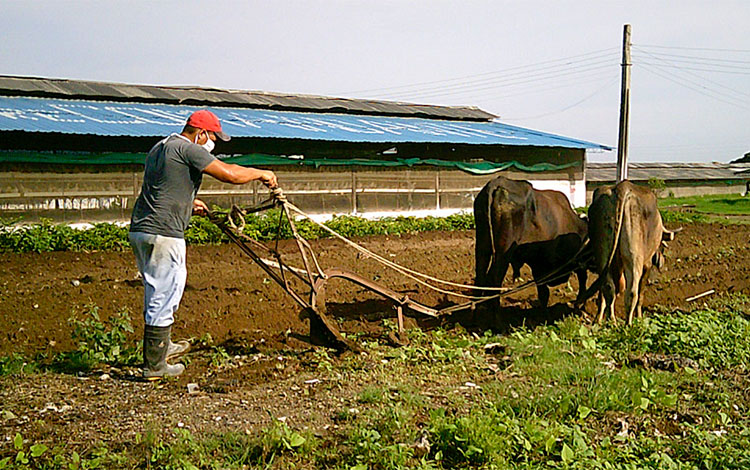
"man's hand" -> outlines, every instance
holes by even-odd
[[[209,208],[202,200],[198,199],[194,199],[193,203],[193,207],[192,214],[200,216],[207,216],[209,212]]]
[[[266,170],[262,170],[261,169],[262,173],[259,179],[266,186],[270,189],[275,189],[278,185],[276,174],[271,171]]]

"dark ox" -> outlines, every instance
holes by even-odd
[[[615,321],[615,298],[624,290],[625,294],[624,301],[628,324],[632,323],[634,315],[641,316],[641,295],[651,267],[655,265],[660,268],[663,263],[663,255],[661,249],[663,243],[673,239],[675,233],[665,230],[657,205],[656,197],[649,189],[637,186],[626,180],[612,186],[599,188],[594,192],[593,199],[588,212],[590,237],[596,272],[600,275],[587,292],[585,298],[599,290],[599,305],[598,322],[602,321],[606,310],[609,310],[610,318]]]
[[[476,258],[476,277],[475,284],[479,287],[501,287],[509,266],[513,266],[513,278],[517,278],[521,267],[525,264],[529,265],[535,280],[545,280],[536,286],[540,303],[545,308],[549,300],[549,287],[567,282],[570,272],[574,267],[582,290],[586,285],[586,269],[569,263],[579,252],[586,237],[587,223],[575,213],[564,193],[551,190],[535,190],[528,181],[512,180],[501,176],[489,182],[480,192],[474,202],[474,213],[476,232],[475,254]]]

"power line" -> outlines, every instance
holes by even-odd
[[[557,65],[555,69],[543,71],[542,69],[533,72],[508,74],[507,76],[501,76],[490,79],[486,79],[441,87],[434,87],[417,90],[398,92],[387,94],[387,96],[416,96],[426,94],[432,94],[440,92],[449,92],[455,90],[463,90],[485,89],[490,85],[524,83],[542,77],[558,76],[560,70],[568,70],[572,68],[566,65],[563,69]],[[574,70],[590,70],[596,66],[611,63],[611,60],[598,60],[598,61],[587,63],[582,67],[574,68]]]
[[[709,63],[713,62],[737,64],[750,64],[750,60],[741,60],[723,59],[700,56],[692,56],[673,54],[653,52],[647,52],[646,50],[634,47],[635,50],[641,50],[655,57],[667,57],[676,62],[701,63],[707,62]],[[679,60],[681,59],[690,59],[688,60]],[[721,64],[713,64],[717,66]]]
[[[481,91],[473,92],[467,91],[468,94],[462,94],[462,99],[471,99],[476,97],[484,100],[488,100],[517,97],[532,94],[543,94],[555,90],[591,83],[601,83],[603,79],[607,79],[611,77],[611,73],[603,72],[599,72],[588,75],[588,79],[582,79],[579,77],[573,76],[540,85],[533,83],[519,84],[505,87],[501,87],[508,90],[495,94],[491,94]]]
[[[528,86],[524,86],[520,89],[525,91],[513,92],[496,95],[489,95],[483,94],[479,95],[471,95],[467,98],[474,96],[480,96],[485,99],[489,100],[493,99],[510,98],[532,94],[542,94],[547,92],[590,83],[601,83],[605,79],[609,79],[613,74],[606,72],[591,75],[591,79],[586,80],[582,80],[576,77],[570,77],[570,79],[561,81],[556,81],[554,86],[541,87],[530,83]]]
[[[721,102],[747,110],[750,110],[750,108],[732,101],[728,101],[719,97],[713,95],[699,88],[684,83],[674,78],[668,74],[658,71],[658,68],[651,68],[651,66],[643,66],[640,64],[636,64],[644,70],[658,76],[703,95]],[[704,86],[698,84],[698,86],[702,87],[710,92],[716,93]]]
[[[729,97],[732,98],[739,98],[743,101],[745,96],[750,97],[750,94],[727,86],[720,83],[707,78],[701,75],[693,73],[689,71],[685,71],[684,73],[691,76],[695,77],[702,81],[708,82],[714,85],[729,91],[737,95],[742,95],[737,97]],[[646,55],[668,65],[675,65],[672,62],[659,58],[648,52],[644,51]],[[697,85],[707,89],[709,88],[699,83]],[[677,67],[677,69],[684,70],[683,68]]]
[[[428,98],[442,96],[450,96],[464,94],[479,91],[494,89],[500,87],[507,87],[534,82],[551,80],[566,76],[577,75],[613,67],[616,65],[610,62],[606,64],[598,65],[591,64],[591,66],[581,67],[564,72],[555,71],[545,72],[534,77],[507,79],[499,79],[485,86],[471,85],[463,88],[453,87],[450,89],[445,89],[430,91],[397,94],[396,96],[412,98],[416,97],[423,98]],[[391,98],[395,95],[384,95]]]
[[[363,93],[397,90],[407,88],[421,87],[428,85],[443,83],[471,81],[480,77],[485,77],[493,75],[507,74],[508,72],[519,71],[526,69],[526,72],[515,72],[515,74],[532,73],[537,69],[541,70],[556,66],[551,64],[557,64],[568,61],[575,63],[584,62],[598,59],[602,56],[612,52],[613,48],[608,48],[587,53],[571,56],[565,58],[557,59],[519,66],[477,74],[446,79],[408,84],[396,86],[352,91],[340,93],[342,95],[358,94]],[[573,61],[572,60],[587,57],[590,58]]]
[[[581,99],[573,103],[558,110],[534,116],[525,117],[519,118],[503,118],[504,121],[515,121],[536,119],[539,118],[560,113],[566,111],[579,105],[592,98],[608,87],[615,83],[619,77],[615,76],[614,80],[610,80],[606,82],[603,86],[597,89],[592,93]]]
[[[661,64],[657,64],[646,62],[640,62],[641,64],[652,65],[656,65],[662,67],[679,68],[677,69],[684,70],[701,71],[718,73],[740,75],[750,75],[750,68],[743,68],[743,70],[748,70],[747,72],[733,71],[717,69],[710,69],[695,67],[687,67],[673,64],[667,65]]]
[[[736,99],[737,97],[714,90],[700,83],[684,78],[675,76],[661,71],[658,67],[650,66],[645,66],[642,64],[635,64],[638,66],[651,73],[659,76],[691,90],[698,92],[703,95],[716,99],[725,103],[741,107],[747,109],[741,104],[731,101],[727,101],[716,96],[715,95],[723,96],[730,99]]]
[[[744,53],[750,53],[750,49],[737,49],[715,48],[687,47],[656,45],[640,44],[639,43],[638,47],[655,48],[666,49],[689,50],[710,51],[721,52]]]

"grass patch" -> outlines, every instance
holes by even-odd
[[[24,373],[34,373],[39,370],[39,366],[38,362],[28,359],[22,355],[17,353],[14,353],[0,358],[0,376],[23,374]]]
[[[616,357],[620,359],[628,355],[650,353],[658,353],[683,357],[696,361],[700,367],[718,369],[727,368],[744,371],[750,367],[750,322],[745,314],[750,301],[747,296],[738,295],[727,299],[718,299],[711,307],[688,312],[679,311],[654,315],[641,321],[630,327],[620,326],[603,330],[600,336],[605,346],[611,349]]]
[[[668,197],[659,199],[658,203],[661,208],[680,206],[696,206],[691,209],[696,212],[703,213],[730,215],[737,215],[750,214],[750,197],[744,197],[739,194],[725,194],[723,195],[713,195],[682,197],[680,198]]]
[[[318,396],[336,397],[320,416],[327,428],[305,429],[305,421],[289,425],[273,420],[271,425],[252,433],[192,434],[182,429],[147,432],[132,446],[86,458],[110,459],[132,467],[188,469],[219,468],[434,469],[467,468],[526,469],[745,468],[750,467],[750,406],[748,364],[750,360],[750,323],[746,317],[750,299],[740,295],[717,298],[692,312],[647,311],[647,318],[629,327],[621,325],[598,327],[573,317],[532,329],[520,328],[507,335],[468,332],[460,328],[433,331],[409,330],[409,345],[395,349],[373,341],[362,342],[367,354],[332,357],[322,349],[310,354],[311,361],[303,366],[321,380]],[[30,461],[40,468],[58,468],[43,459],[54,457],[49,449]],[[15,463],[15,456],[3,455],[9,468],[27,468]],[[18,357],[0,363],[18,368]],[[22,443],[18,451],[29,452],[33,443]],[[70,464],[71,450],[60,452]]]

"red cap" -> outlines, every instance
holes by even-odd
[[[222,132],[221,124],[217,116],[209,110],[199,110],[190,115],[187,121],[187,125],[197,128],[214,132],[218,138],[224,141],[230,141],[230,136]]]

